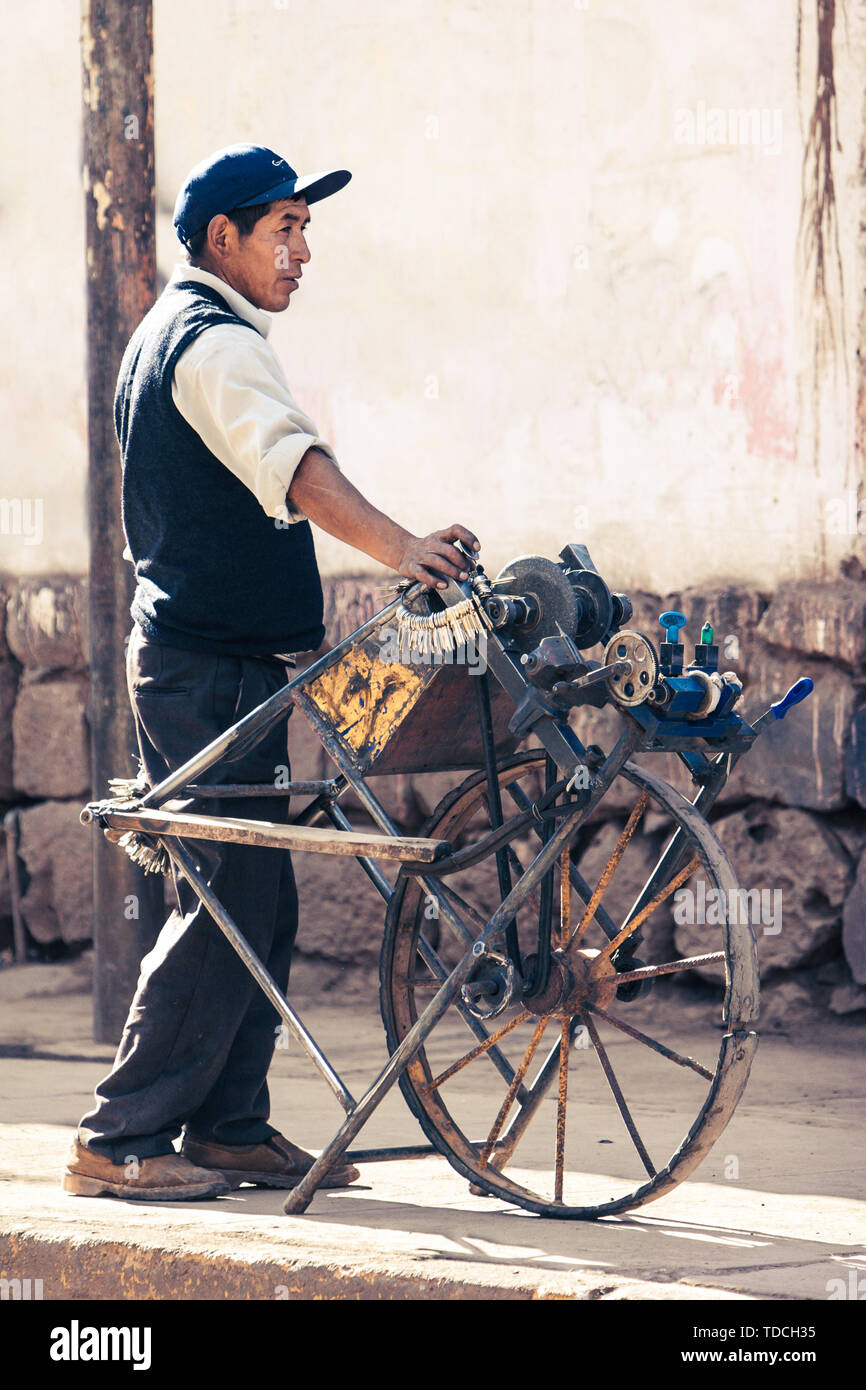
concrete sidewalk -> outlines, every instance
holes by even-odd
[[[657,1202],[624,1217],[593,1223],[559,1222],[533,1217],[501,1202],[471,1196],[465,1182],[439,1157],[364,1165],[360,1186],[317,1195],[307,1213],[293,1218],[282,1215],[283,1193],[245,1188],[219,1201],[158,1205],[69,1197],[58,1186],[71,1133],[112,1058],[112,1049],[92,1043],[90,1005],[80,966],[28,966],[0,972],[0,1278],[41,1280],[45,1299],[62,1298],[622,1299],[829,1298],[832,1290],[866,1288],[866,1194],[863,1178],[864,1091],[863,1027],[841,1022],[802,1037],[764,1036],[746,1094],[724,1136],[694,1177]],[[273,1118],[292,1138],[315,1149],[325,1144],[340,1123],[341,1110],[295,1044],[276,1055],[272,1071]],[[345,1007],[302,1006],[300,1012],[357,1096],[386,1059],[384,1038],[372,998]],[[396,1087],[359,1137],[358,1147],[423,1143],[424,1139]],[[725,1177],[735,1154],[739,1178]]]

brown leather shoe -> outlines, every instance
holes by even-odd
[[[176,1201],[209,1198],[227,1194],[231,1189],[228,1182],[220,1174],[194,1166],[188,1159],[176,1154],[158,1156],[141,1160],[137,1163],[115,1164],[108,1159],[86,1148],[76,1137],[72,1143],[62,1184],[64,1190],[75,1195],[92,1196],[108,1195],[137,1201]]]
[[[185,1137],[182,1146],[183,1155],[201,1167],[220,1171],[234,1190],[244,1182],[271,1188],[292,1188],[298,1184],[315,1161],[313,1156],[281,1135],[275,1135],[260,1145],[224,1146],[196,1141]],[[351,1164],[345,1164],[334,1169],[319,1185],[323,1188],[347,1187],[360,1176],[359,1170]]]

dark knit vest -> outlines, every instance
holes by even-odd
[[[173,404],[171,387],[175,364],[183,351],[203,330],[220,323],[240,324],[253,333],[258,331],[230,309],[211,286],[186,281],[168,286],[133,334],[121,363],[115,399],[115,425],[122,458],[122,509],[124,532],[135,567],[136,587],[130,613],[145,633],[169,645],[226,654],[259,655],[316,649],[324,639],[322,590],[309,523],[280,524],[266,514],[256,497],[206,446]]]

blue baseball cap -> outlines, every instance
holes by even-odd
[[[300,177],[285,159],[268,148],[250,144],[236,144],[218,151],[191,169],[176,199],[173,223],[180,241],[185,244],[218,213],[226,213],[233,209],[291,197],[302,193],[308,203],[316,202],[340,190],[351,179],[351,173],[343,168]]]

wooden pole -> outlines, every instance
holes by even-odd
[[[119,455],[114,429],[113,400],[120,359],[130,336],[156,296],[154,173],[152,0],[82,0],[81,25],[83,96],[83,176],[86,216],[87,354],[89,467],[88,494],[90,553],[90,717],[92,748],[92,793],[95,799],[108,794],[108,777],[134,775],[136,742],[125,677],[125,641],[131,629],[132,567],[123,557]],[[114,1043],[120,1036],[135,985],[141,952],[152,940],[162,914],[161,880],[148,879],[124,854],[97,832],[93,840],[95,970],[94,979],[94,1038]]]

